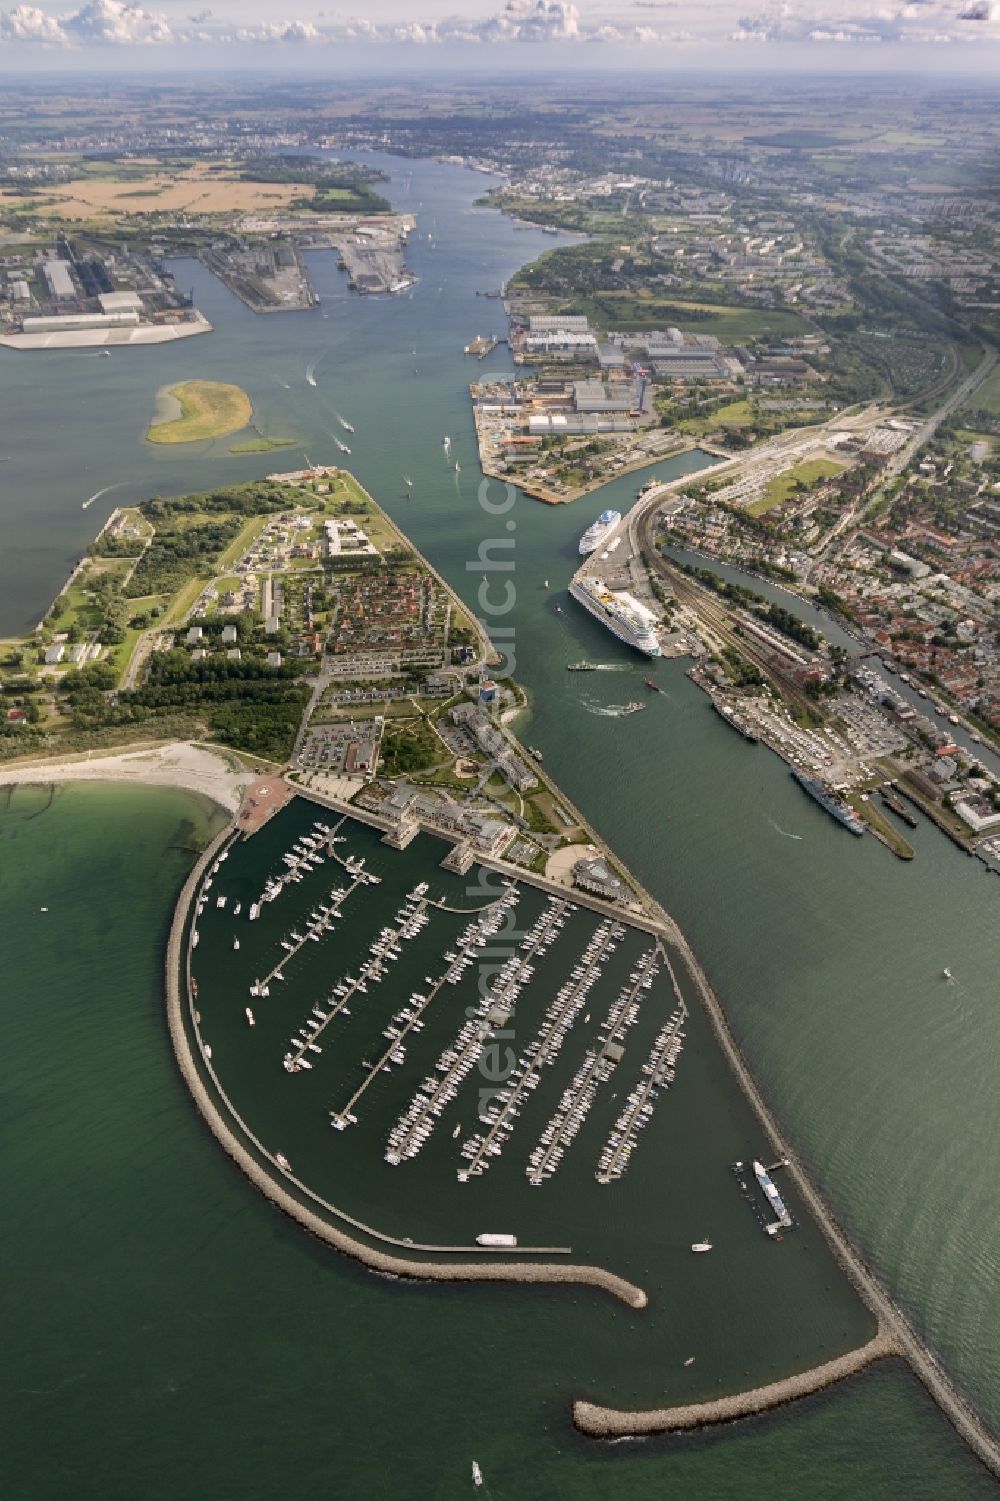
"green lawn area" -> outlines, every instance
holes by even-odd
[[[137,629],[126,627],[123,641],[119,644],[105,650],[100,660],[114,666],[120,681],[131,659],[137,643],[143,632]]]
[[[180,622],[193,605],[199,594],[208,580],[200,576],[192,579],[174,596],[173,600],[162,621],[164,626]]]
[[[744,399],[726,404],[715,411],[693,418],[683,420],[676,424],[678,431],[696,436],[700,436],[719,427],[740,428],[754,424],[750,402]]]
[[[686,332],[714,334],[725,341],[751,339],[767,333],[778,336],[792,336],[813,332],[813,326],[802,316],[790,310],[742,307],[681,300],[666,296],[629,292],[599,291],[591,296],[577,300],[582,304],[578,310],[589,313],[592,322],[601,327],[636,331],[661,327],[666,323],[674,324]]]
[[[192,380],[168,388],[166,394],[180,405],[180,415],[175,418],[153,422],[147,430],[147,440],[162,444],[177,444],[201,441],[241,430],[251,422],[253,411],[249,396],[238,386],[210,381]]]
[[[241,555],[266,527],[273,517],[269,515],[262,515],[250,519],[233,541],[220,556],[217,564],[220,571],[232,566]]]
[[[777,476],[771,481],[763,498],[748,507],[748,514],[759,515],[784,502],[791,496],[798,484],[808,487],[824,479],[832,477],[842,472],[846,466],[830,460],[817,459],[804,462]]]
[[[276,438],[258,437],[229,447],[229,452],[236,455],[262,453],[290,446],[295,446],[298,440],[291,438]]]
[[[972,393],[967,402],[962,405],[961,411],[974,410],[978,411],[985,410],[996,416],[1000,416],[1000,364],[993,369],[988,377],[978,389]]]
[[[65,631],[75,624],[85,631],[96,629],[101,622],[104,612],[93,602],[92,591],[96,578],[111,576],[121,579],[131,565],[131,560],[125,559],[96,560],[88,565],[67,590],[58,597],[65,602],[64,607],[48,621],[54,631]]]

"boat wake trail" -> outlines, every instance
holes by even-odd
[[[311,387],[316,387],[317,383],[315,377],[316,370],[322,358],[322,354],[315,357],[309,364],[306,369],[305,376],[306,381]]]
[[[104,487],[93,494],[81,504],[81,509],[86,509],[95,501],[102,496],[112,491],[123,487],[129,482],[123,481]]]
[[[780,828],[772,818],[767,819],[773,829],[781,836],[800,842],[802,841],[803,836],[788,832]]]
[[[626,705],[602,705],[585,699],[580,701],[586,712],[603,717],[623,717],[626,712]]]

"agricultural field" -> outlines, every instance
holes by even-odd
[[[314,190],[310,184],[245,181],[235,169],[208,162],[186,163],[179,167],[153,161],[146,163],[86,163],[79,177],[64,183],[46,184],[37,200],[32,198],[32,211],[70,222],[98,224],[136,213],[229,214],[281,210],[295,201],[312,197]],[[7,202],[23,204],[22,194],[0,191],[0,210]]]

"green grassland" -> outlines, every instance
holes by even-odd
[[[676,325],[686,332],[715,335],[725,342],[740,342],[769,336],[792,337],[814,332],[813,326],[802,316],[792,311],[781,309],[752,308],[664,298],[651,293],[599,291],[575,300],[563,309],[586,313],[597,328],[637,332],[648,329],[662,328],[666,324]]]
[[[980,387],[974,391],[960,409],[963,413],[970,411],[985,411],[1000,418],[1000,365],[997,365]]]
[[[295,446],[297,440],[292,438],[272,438],[261,436],[230,446],[229,451],[233,455],[263,453],[290,446]]]
[[[748,514],[759,515],[785,502],[801,487],[806,489],[822,480],[830,478],[842,472],[846,466],[830,460],[819,459],[806,461],[775,477],[770,483],[762,499],[748,507]]]
[[[180,405],[180,417],[152,422],[147,432],[147,440],[161,444],[180,444],[206,440],[240,430],[248,426],[254,414],[250,398],[240,387],[212,381],[193,380],[170,387],[165,394]]]

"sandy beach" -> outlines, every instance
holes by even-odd
[[[255,780],[253,773],[224,751],[187,742],[176,742],[146,749],[58,760],[0,766],[0,785],[41,784],[82,781],[127,782],[180,787],[207,796],[231,814],[238,812],[245,787]]]

